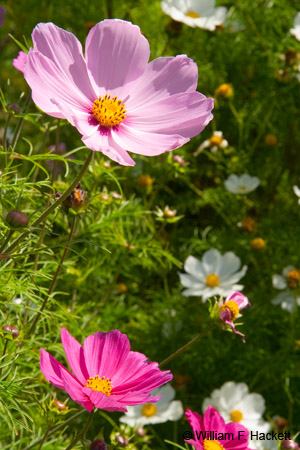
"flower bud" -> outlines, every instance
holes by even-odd
[[[87,197],[86,199],[87,192],[83,190],[79,189],[80,188],[80,184],[77,185],[77,186],[71,193],[64,201],[63,203],[64,207],[68,209],[71,208],[76,212],[80,212],[84,206],[85,206],[88,201]]]
[[[165,207],[163,212],[165,217],[168,218],[174,218],[176,216],[177,210],[175,209],[170,209],[169,206],[167,206]]]
[[[215,92],[216,96],[220,97],[221,98],[227,99],[233,96],[234,95],[234,91],[232,85],[228,83],[223,83],[217,88]]]
[[[61,411],[66,410],[66,408],[67,408],[65,403],[59,400],[55,399],[52,404],[52,406],[57,408]]]
[[[9,227],[13,229],[16,229],[23,228],[27,227],[29,223],[29,219],[27,215],[26,214],[22,212],[17,210],[13,210],[8,213],[6,217],[6,222]]]
[[[286,439],[282,441],[281,445],[282,449],[289,450],[299,450],[299,446],[297,442],[291,439]]]
[[[179,155],[174,155],[173,158],[173,162],[177,163],[181,165],[183,167],[185,166],[185,162],[184,158]]]
[[[11,333],[14,340],[15,339],[19,336],[20,333],[17,327],[14,327],[16,326],[5,324],[2,328],[3,331],[7,333]]]
[[[269,134],[265,136],[265,140],[264,141],[266,146],[271,147],[275,147],[277,144],[277,137],[273,134]]]
[[[141,187],[147,187],[152,185],[153,184],[153,180],[149,175],[145,174],[141,175],[140,175],[137,180],[137,184]]]
[[[146,432],[144,428],[140,427],[136,428],[135,432],[138,437],[142,437],[142,438],[146,436]]]
[[[115,439],[118,445],[122,446],[120,447],[124,447],[128,446],[129,442],[125,437],[121,435],[117,435]]]
[[[111,192],[110,193],[110,194],[114,200],[122,200],[122,196],[117,192],[113,191]]]
[[[90,450],[107,450],[108,448],[107,444],[102,440],[101,439],[97,439],[93,441],[91,445]]]
[[[254,250],[259,251],[260,251],[266,247],[266,241],[263,239],[259,237],[254,239],[251,242],[251,246]]]
[[[20,106],[16,104],[10,104],[9,103],[8,108],[11,112],[18,113],[20,112]]]
[[[128,290],[128,288],[125,283],[119,283],[116,285],[116,289],[118,293],[126,293]]]

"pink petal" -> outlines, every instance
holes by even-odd
[[[52,61],[36,51],[30,50],[25,68],[24,76],[32,91],[32,97],[37,106],[49,115],[60,118],[65,118],[57,106],[50,99],[56,100],[64,104],[75,112],[78,111],[87,111],[91,110],[92,105],[86,98],[82,96],[80,92],[57,67]],[[72,126],[75,123],[71,122]]]
[[[23,74],[24,74],[24,70],[25,64],[27,60],[27,55],[25,52],[21,51],[19,51],[18,56],[17,58],[13,59],[13,66]]]
[[[135,392],[131,392],[126,394],[113,395],[113,398],[124,404],[129,405],[134,405],[148,403],[154,403],[161,399],[161,396],[152,396],[148,393]]]
[[[130,348],[129,340],[125,334],[121,334],[119,330],[114,330],[107,333],[102,332],[98,332],[87,337],[84,342],[84,351],[86,366],[91,377],[98,375],[100,377],[104,377],[112,379],[113,375],[119,368],[128,355]]]
[[[140,77],[145,70],[150,54],[149,44],[147,40],[141,33],[139,27],[128,22],[116,20],[104,20],[93,27],[89,33],[86,42],[86,56],[87,66],[96,86],[100,87],[98,95],[103,95],[107,92],[116,95],[123,100],[123,93],[126,93],[126,84]]]
[[[239,450],[246,449],[248,446],[249,432],[243,425],[236,423],[230,423],[226,425],[225,426],[225,433],[232,433],[234,438],[233,440],[228,440],[225,445],[225,442],[221,440],[220,443],[225,447],[228,449],[235,449]]]
[[[52,23],[40,23],[34,28],[32,35],[34,49],[49,59],[55,64],[57,71],[64,75],[73,89],[78,91],[85,101],[93,102],[97,97],[90,81],[85,61],[82,52],[82,47],[80,42],[73,34],[58,27]]]
[[[61,338],[65,353],[70,367],[76,377],[81,384],[85,385],[89,376],[86,366],[84,358],[84,354],[82,346],[78,343],[76,339],[71,336],[66,329],[62,328],[61,331]]]
[[[40,368],[42,372],[46,379],[57,387],[61,389],[64,389],[64,385],[63,381],[61,377],[61,368],[65,369],[60,362],[59,362],[47,352],[43,349],[40,349],[41,354],[40,357]]]
[[[241,310],[248,306],[252,306],[251,305],[247,297],[240,292],[236,291],[229,294],[225,301],[225,303],[230,300],[232,300],[236,302],[239,308],[239,310]]]
[[[129,166],[135,165],[134,160],[130,156],[125,149],[118,145],[112,138],[110,129],[106,134],[101,133],[101,129],[98,128],[91,136],[83,136],[82,140],[86,146],[92,150],[101,152],[112,160],[117,162],[122,165]]]
[[[198,71],[196,63],[185,55],[179,55],[175,57],[161,57],[154,60],[149,63],[143,75],[137,81],[134,87],[131,91],[130,96],[125,107],[132,111],[148,103],[152,103],[178,93],[191,92],[196,90],[198,77]]]
[[[203,417],[203,421],[204,429],[207,430],[214,430],[223,433],[225,427],[225,423],[224,420],[215,408],[213,408],[210,406],[208,406],[205,412]]]
[[[213,117],[211,113],[213,106],[213,98],[207,98],[199,92],[188,92],[186,93],[176,94],[167,98],[157,100],[153,103],[148,103],[133,111],[129,110],[127,116],[126,123],[136,130],[155,133],[172,134],[177,134],[187,138],[190,138],[200,133]]]
[[[93,410],[93,405],[90,401],[88,397],[85,395],[83,386],[67,371],[66,370],[61,372],[62,379],[64,383],[64,388],[65,390],[75,402],[79,403],[80,405],[84,407],[89,411]]]
[[[185,144],[190,140],[175,133],[170,135],[164,134],[158,134],[150,132],[140,131],[138,129],[128,126],[123,122],[117,131],[112,131],[112,135],[113,141],[123,148],[134,153],[149,156],[154,156],[169,151],[173,150]]]
[[[123,404],[118,401],[111,396],[109,396],[109,397],[104,394],[100,392],[94,391],[92,389],[88,388],[84,388],[83,391],[89,398],[90,400],[95,406],[97,408],[109,411],[114,411],[127,412],[127,410],[126,405]]]

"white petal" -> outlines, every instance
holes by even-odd
[[[285,289],[287,286],[286,280],[282,275],[276,274],[272,276],[272,283],[274,288],[277,289]]]

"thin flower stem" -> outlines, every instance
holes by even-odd
[[[5,151],[7,148],[7,144],[6,139],[8,127],[12,116],[12,113],[9,113],[6,121],[3,135],[3,144]]]
[[[183,353],[186,350],[194,344],[204,337],[210,332],[213,327],[211,327],[213,326],[209,327],[197,336],[181,347],[164,360],[159,364],[159,368],[161,368],[176,357]]]
[[[68,188],[56,201],[45,210],[43,214],[36,219],[33,223],[30,230],[28,230],[23,233],[7,248],[6,253],[12,252],[18,245],[21,242],[30,234],[31,230],[37,227],[41,223],[70,195],[73,190],[77,185],[83,176],[87,169],[91,161],[93,152],[91,150],[87,159],[82,167],[80,171]]]
[[[50,428],[50,425],[48,425],[47,429],[41,442],[39,446],[38,450],[41,450],[43,445],[47,438],[49,434],[51,426]]]
[[[9,242],[10,239],[14,232],[15,231],[11,229],[9,230],[8,230],[7,234],[0,248],[0,253],[2,253],[6,246]]]
[[[23,124],[24,120],[24,116],[23,116],[18,119],[18,120],[14,133],[11,144],[12,149],[13,153],[15,149],[18,141]],[[25,114],[27,111],[31,98],[31,90],[30,92],[27,96],[24,106],[24,110],[23,113]]]
[[[92,412],[91,412],[88,420],[87,423],[82,431],[76,436],[75,437],[71,443],[65,450],[72,450],[73,446],[82,438],[84,437],[89,428],[91,424],[95,413],[95,409],[93,409]]]
[[[33,321],[29,330],[28,335],[32,334],[39,319],[42,312],[45,308],[48,301],[56,286],[62,267],[65,260],[68,254],[73,236],[76,228],[77,220],[77,216],[75,216],[72,224],[67,243],[56,271],[50,285],[46,296],[40,309],[37,313]]]
[[[85,410],[82,410],[78,412],[73,416],[64,421],[60,424],[47,433],[47,437],[48,437],[58,431],[62,428],[63,428],[70,422],[84,413],[85,413]],[[43,436],[22,450],[30,450],[44,440],[44,436]]]
[[[1,360],[6,354],[8,343],[8,339],[5,339],[4,347],[3,348],[2,356]],[[2,366],[0,369],[0,377],[2,373]]]

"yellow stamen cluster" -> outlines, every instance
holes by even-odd
[[[243,418],[243,414],[242,412],[238,410],[235,410],[230,413],[230,418],[232,422],[241,422],[241,421]]]
[[[214,440],[205,439],[203,442],[203,446],[204,450],[224,450],[224,448],[218,441]]]
[[[121,123],[126,117],[125,112],[126,114],[125,105],[122,101],[117,99],[117,96],[112,98],[107,93],[105,96],[95,100],[93,104],[92,111],[93,116],[97,119],[101,126],[108,127],[112,127],[117,125]]]
[[[230,313],[230,319],[233,320],[238,316],[239,312],[239,308],[237,304],[234,300],[230,300],[223,304],[222,309],[223,311],[228,310]]]
[[[194,11],[190,10],[192,11],[187,11],[186,14],[187,17],[196,18],[200,18],[200,15]]]
[[[222,144],[223,138],[219,136],[213,135],[209,140],[211,146],[220,146],[221,142]]]
[[[220,278],[215,274],[209,274],[206,278],[206,285],[211,288],[219,286],[220,282]]]
[[[151,417],[155,415],[157,410],[156,406],[152,403],[148,403],[148,404],[143,405],[142,410],[142,415],[146,417]]]
[[[287,276],[287,283],[290,288],[294,289],[300,286],[300,271],[296,269],[292,269]]]
[[[91,377],[87,380],[86,387],[90,388],[94,391],[102,392],[103,393],[107,396],[111,396],[111,391],[113,387],[111,381],[107,378],[104,377],[100,378],[97,374],[95,377]]]

